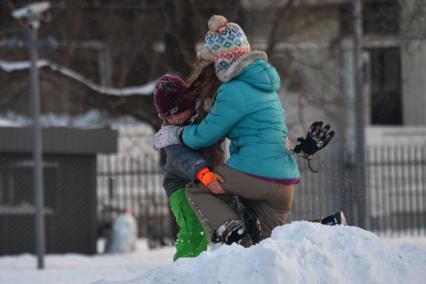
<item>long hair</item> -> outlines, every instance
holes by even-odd
[[[217,91],[221,83],[217,77],[215,72],[215,68],[213,63],[209,63],[207,66],[205,62],[197,61],[193,67],[193,71],[191,75],[187,81],[189,85],[189,91],[190,95],[199,99],[200,105],[198,111],[198,116],[195,122],[200,123],[205,117],[208,113],[215,100]]]
[[[214,63],[207,63],[204,61],[197,61],[194,65],[192,74],[187,80],[189,87],[189,94],[194,97],[198,98],[200,104],[198,110],[198,115],[195,121],[198,125],[207,115],[215,101],[217,91],[222,82],[217,77],[215,71]],[[203,152],[211,157],[215,165],[223,163],[223,151],[219,142],[216,144],[206,148]]]

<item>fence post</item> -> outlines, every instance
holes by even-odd
[[[357,174],[356,189],[356,198],[358,221],[360,227],[365,228],[366,226],[366,199],[365,166],[365,130],[364,93],[362,49],[362,37],[363,33],[362,28],[362,0],[352,0],[353,31],[354,53],[354,74],[356,106],[356,149],[355,153],[356,157],[356,170]]]

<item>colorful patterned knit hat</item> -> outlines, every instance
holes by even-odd
[[[250,45],[244,32],[238,24],[228,22],[225,17],[219,15],[215,15],[210,18],[208,23],[209,31],[206,35],[205,40],[205,47],[214,57],[216,73],[219,79],[221,80],[221,73],[223,73],[236,61],[244,55],[250,52]],[[199,52],[198,56],[204,56],[208,53],[205,49]]]

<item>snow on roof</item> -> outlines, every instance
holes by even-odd
[[[94,91],[103,94],[113,96],[119,96],[142,95],[152,95],[155,87],[156,80],[150,82],[144,85],[122,88],[103,87],[86,78],[80,74],[68,68],[64,67],[45,59],[39,59],[37,63],[38,68],[43,68],[47,67],[53,71],[58,72],[79,82],[82,83]],[[0,59],[0,69],[4,71],[9,72],[25,70],[30,68],[30,61],[25,61],[9,62]]]
[[[0,127],[17,127],[21,126],[17,123],[13,121],[7,119],[1,118],[0,119]]]
[[[153,135],[153,131],[151,126],[148,123],[141,121],[130,115],[124,115],[117,117],[112,117],[106,112],[94,109],[82,114],[73,117],[67,114],[45,114],[41,115],[40,120],[42,127],[70,127],[86,129],[107,128],[118,129],[124,127],[139,127],[144,134],[149,135]],[[32,125],[32,118],[13,112],[7,112],[0,115],[0,126],[27,127]]]
[[[69,127],[83,129],[89,129],[110,128],[118,131],[118,155],[124,155],[150,157],[157,161],[160,153],[153,149],[152,142],[154,131],[151,125],[145,122],[141,121],[130,115],[124,115],[117,117],[110,117],[108,113],[97,110],[90,110],[89,112],[73,117],[67,114],[45,114],[41,116],[40,121],[42,127]],[[14,112],[8,112],[4,114],[0,114],[0,127],[30,127],[32,124],[32,119],[23,115],[18,114]]]

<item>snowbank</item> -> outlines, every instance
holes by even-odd
[[[330,227],[308,222],[295,222],[275,229],[271,238],[264,241],[259,244],[248,249],[235,245],[229,246],[223,246],[216,250],[203,253],[197,258],[180,260],[172,264],[147,271],[133,280],[117,282],[103,281],[94,282],[97,284],[118,283],[184,283],[188,284],[229,283],[372,283],[423,283],[426,278],[426,249],[407,245],[397,247],[388,245],[372,233],[355,227],[345,226]]]

